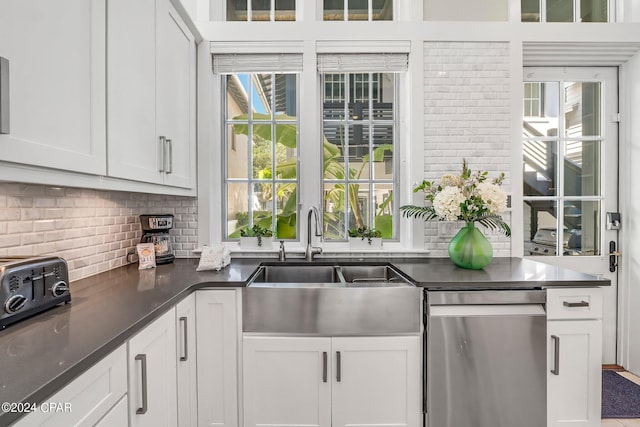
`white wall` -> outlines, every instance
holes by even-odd
[[[620,68],[622,88],[620,101],[623,113],[621,120],[620,181],[620,201],[622,225],[620,236],[620,250],[623,255],[621,265],[621,283],[619,299],[619,310],[621,314],[619,335],[623,344],[620,350],[623,364],[627,369],[640,374],[640,320],[640,256],[637,251],[638,243],[640,239],[640,188],[637,184],[640,180],[640,120],[640,78],[640,52]]]
[[[174,214],[174,228],[171,232],[174,253],[180,257],[189,257],[196,244],[197,216],[197,202],[196,198],[84,189],[15,183],[0,183],[0,257],[15,255],[54,255],[63,257],[68,263],[70,279],[75,280],[128,264],[125,254],[140,241],[141,231],[138,215],[156,213]]]
[[[430,180],[435,180],[445,173],[459,174],[465,157],[472,170],[489,171],[489,177],[496,177],[502,172],[508,174],[502,188],[510,191],[511,145],[511,116],[510,65],[509,43],[503,42],[424,42],[424,49],[424,178]],[[424,245],[435,256],[446,256],[449,242],[461,224],[431,222],[425,225]],[[495,256],[511,256],[511,240],[497,233],[486,232],[493,244]],[[509,214],[504,217],[509,222]]]

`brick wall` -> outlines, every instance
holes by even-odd
[[[424,95],[425,117],[424,140],[425,147],[424,178],[431,180],[437,179],[444,173],[460,173],[462,158],[466,158],[472,170],[487,170],[492,178],[501,172],[508,174],[502,188],[510,192],[511,145],[510,136],[510,113],[509,44],[504,42],[424,42]],[[425,228],[425,248],[430,250],[433,256],[446,256],[449,241],[462,224],[439,222],[429,222]],[[487,231],[485,235],[492,241],[495,256],[510,256],[511,243],[509,239],[497,233]],[[502,216],[509,222],[511,216],[507,213]]]
[[[141,229],[138,216],[144,213],[166,213],[175,215],[174,228],[171,232],[174,252],[179,257],[188,257],[197,244],[197,198],[57,187],[14,183],[0,183],[0,257],[10,255],[57,255],[67,259],[71,281],[109,270],[127,264],[126,253],[140,241]]]

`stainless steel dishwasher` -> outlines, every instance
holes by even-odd
[[[546,317],[545,306],[546,292],[542,290],[505,290],[495,291],[426,291],[427,316],[426,333],[426,350],[425,403],[427,427],[538,427],[546,425]]]

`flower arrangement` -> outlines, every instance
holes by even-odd
[[[400,209],[404,217],[413,217],[428,220],[437,219],[441,221],[454,221],[458,220],[470,223],[477,222],[490,229],[498,230],[507,236],[512,234],[509,226],[498,213],[507,209],[507,195],[500,187],[505,177],[504,172],[494,179],[488,182],[488,172],[472,172],[464,159],[460,176],[448,174],[443,175],[439,181],[424,181],[414,188],[414,192],[424,191],[428,205],[423,207],[412,205],[401,206]]]

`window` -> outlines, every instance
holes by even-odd
[[[296,5],[296,0],[227,0],[227,21],[295,21]]]
[[[521,0],[521,18],[522,22],[608,22],[609,8],[608,0]]]
[[[225,97],[224,120],[225,155],[224,190],[226,203],[224,227],[224,235],[230,239],[239,238],[241,230],[257,225],[272,230],[278,239],[296,239],[298,234],[297,220],[298,156],[298,84],[297,73],[228,73],[223,80]]]
[[[345,20],[354,21],[358,21],[393,20],[393,0],[324,0],[323,17],[324,21],[341,21]]]
[[[326,73],[321,75],[324,90],[323,107],[323,151],[324,227],[324,235],[326,240],[346,240],[348,229],[365,226],[379,230],[385,239],[396,239],[397,207],[393,197],[397,184],[396,161],[395,157],[397,121],[397,76],[393,73]]]

